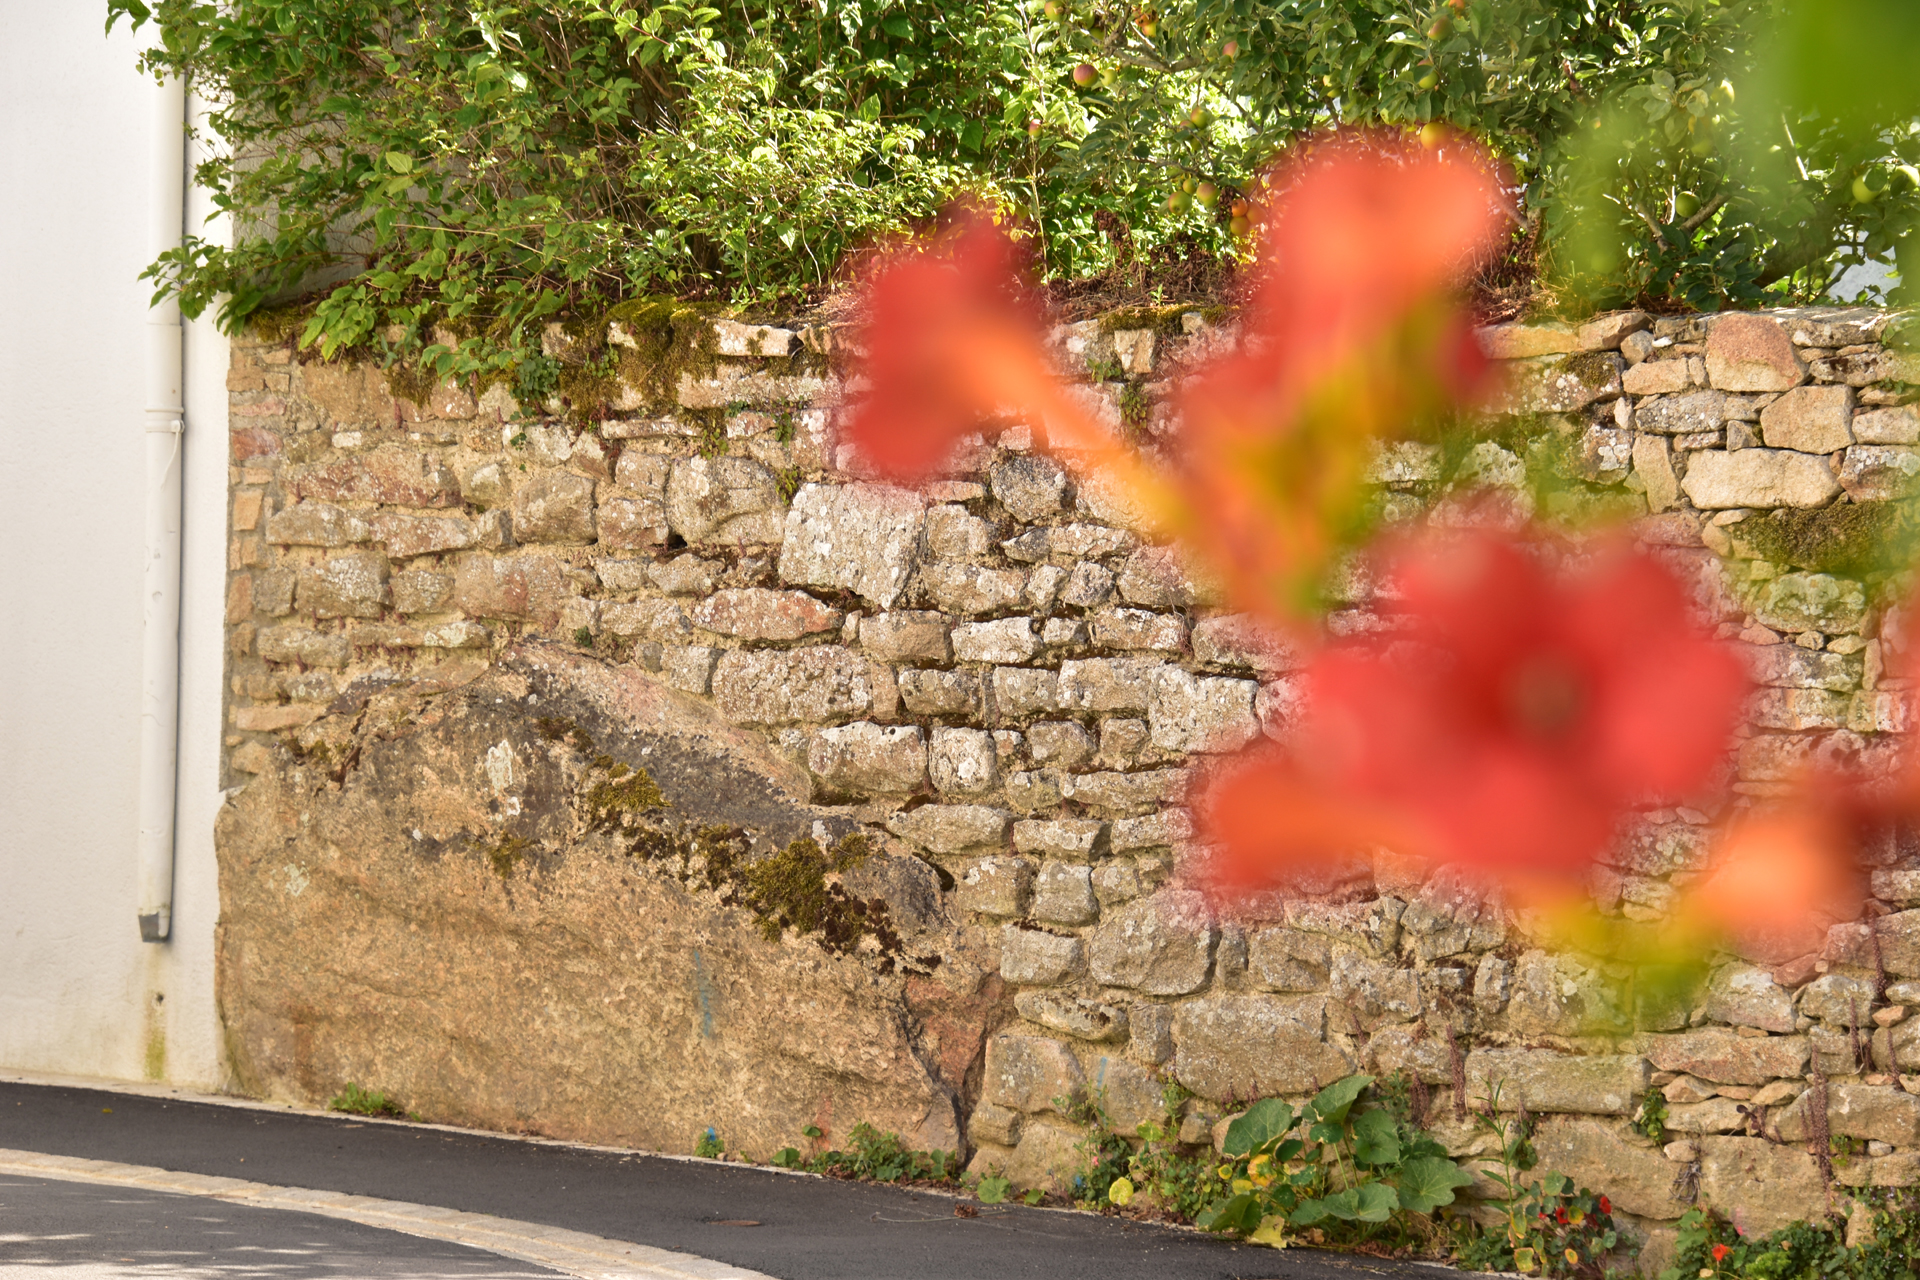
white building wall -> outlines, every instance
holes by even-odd
[[[225,341],[205,318],[187,328],[181,740],[173,940],[142,944],[136,920],[137,734],[141,687],[144,321],[150,286],[144,282],[151,84],[135,71],[137,39],[122,22],[110,38],[102,36],[105,5],[0,0],[0,174],[0,426],[0,1069],[219,1086],[225,1081],[213,987],[213,939],[218,909],[212,830],[218,803],[226,498]],[[188,222],[199,227],[208,205],[190,194]]]

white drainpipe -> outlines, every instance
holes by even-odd
[[[139,889],[138,921],[143,942],[165,942],[171,931],[176,793],[184,434],[182,325],[178,303],[170,298],[151,307],[147,320],[144,429],[146,464],[145,551],[143,590],[143,661],[140,728]],[[148,261],[177,246],[182,239],[185,187],[184,81],[172,79],[153,88],[150,148]]]

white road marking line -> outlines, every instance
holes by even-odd
[[[589,1280],[775,1280],[765,1274],[688,1254],[522,1221],[419,1204],[172,1171],[152,1167],[0,1148],[0,1173],[171,1192],[266,1208],[312,1213],[397,1232],[474,1247]]]

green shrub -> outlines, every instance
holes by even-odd
[[[1889,45],[1912,50],[1920,22],[1902,0],[1867,0],[1838,8],[1812,0],[1662,0],[1603,6],[1584,0],[1462,0],[1406,6],[1371,0],[1174,0],[1161,5],[1065,4],[1061,21],[1100,76],[1084,95],[1094,124],[1075,157],[1090,182],[1136,195],[1136,205],[1174,198],[1183,179],[1206,179],[1225,193],[1213,209],[1186,207],[1176,216],[1217,235],[1222,210],[1235,193],[1259,194],[1255,175],[1275,151],[1307,132],[1352,124],[1415,128],[1439,121],[1486,141],[1524,190],[1512,251],[1523,261],[1540,251],[1572,307],[1640,301],[1670,309],[1756,304],[1765,294],[1817,298],[1847,265],[1910,250],[1920,191],[1914,97]],[[1848,119],[1837,108],[1836,95],[1859,107]]]
[[[772,305],[823,287],[849,247],[930,214],[963,185],[1021,202],[1063,245],[1092,235],[1090,209],[1058,217],[1050,167],[1084,122],[1065,81],[1068,54],[1022,5],[1001,0],[907,0],[879,8],[852,0],[713,7],[695,2],[637,6],[626,0],[556,0],[537,6],[428,0],[399,10],[378,0],[108,0],[109,18],[156,23],[160,41],[142,57],[147,70],[190,77],[212,108],[207,125],[223,146],[196,174],[234,221],[231,247],[192,235],[151,273],[195,315],[223,296],[221,319],[229,328],[298,292],[325,289],[300,336],[328,353],[368,344],[382,350],[388,325],[402,332],[391,353],[448,374],[505,367],[539,353],[539,325],[557,314],[593,318],[617,301],[660,292]]]

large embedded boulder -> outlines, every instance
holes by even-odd
[[[317,1103],[353,1081],[433,1120],[667,1151],[687,1151],[710,1125],[732,1148],[765,1158],[817,1123],[831,1136],[862,1119],[924,1148],[960,1148],[960,1096],[992,1030],[1009,1016],[990,954],[975,955],[946,919],[936,870],[918,859],[865,844],[850,818],[808,805],[805,772],[640,669],[611,667],[555,646],[521,645],[465,687],[436,692],[356,685],[232,801],[220,818],[219,996],[238,1083],[257,1095]]]

